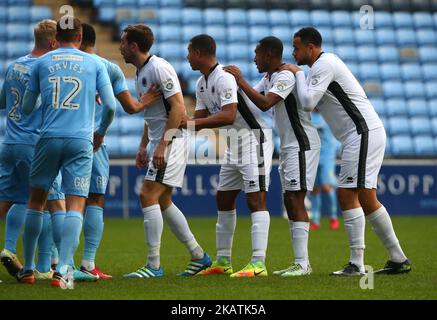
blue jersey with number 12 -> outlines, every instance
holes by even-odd
[[[41,138],[80,138],[92,141],[94,126],[95,98],[96,90],[100,91],[104,86],[111,84],[107,71],[103,63],[93,55],[81,51],[70,47],[64,47],[50,52],[39,58],[32,69],[28,86],[28,90],[41,94],[41,106],[43,117],[41,131]]]

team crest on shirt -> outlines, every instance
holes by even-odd
[[[173,89],[174,85],[173,81],[170,77],[169,79],[165,80],[163,83],[165,89],[169,91]]]
[[[286,88],[287,87],[287,83],[284,81],[278,81],[276,85],[277,90],[280,91],[284,91]]]
[[[226,89],[224,91],[224,97],[227,99],[231,99],[232,95],[232,89],[230,88]]]
[[[319,77],[317,76],[318,77],[313,77],[311,81],[311,85],[315,86],[316,85],[317,85],[319,81]]]

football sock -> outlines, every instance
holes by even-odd
[[[320,224],[321,214],[321,193],[317,194],[311,194],[310,192],[309,196],[308,196],[311,202],[311,221],[315,224]]]
[[[231,253],[234,233],[236,225],[236,210],[235,209],[228,211],[218,211],[218,214],[216,226],[216,241],[217,255],[217,259],[222,258],[226,258],[231,262]]]
[[[361,207],[347,210],[342,212],[344,220],[344,225],[348,236],[349,244],[351,252],[350,258],[350,262],[354,264],[360,268],[360,270],[364,270],[364,254],[365,244],[364,240],[365,228],[365,219],[363,209]]]
[[[34,258],[36,250],[37,242],[41,232],[43,225],[43,212],[30,209],[27,209],[27,211],[24,225],[23,238],[23,250],[25,263],[24,266],[24,270],[34,270],[35,266],[34,262]]]
[[[162,211],[162,215],[172,232],[174,233],[178,240],[182,242],[187,248],[191,254],[193,260],[202,259],[204,256],[204,252],[197,242],[189,227],[187,220],[183,213],[179,210],[177,206],[172,203],[168,208]]]
[[[306,270],[309,264],[308,255],[308,248],[309,226],[309,222],[299,221],[289,221],[289,225],[291,234],[293,248],[295,260],[295,263],[299,264],[302,268]]]
[[[252,224],[251,228],[252,248],[252,255],[251,262],[260,261],[265,261],[267,247],[268,241],[268,236],[270,221],[269,211],[257,211],[251,213]]]
[[[57,265],[59,261],[59,254],[57,249],[56,246],[52,240],[51,251],[51,262],[52,266],[53,264]]]
[[[330,218],[332,219],[336,219],[338,218],[337,211],[338,211],[337,204],[337,199],[334,187],[333,189],[326,194],[327,198],[327,204],[330,214]]]
[[[156,204],[142,209],[144,217],[144,221],[145,239],[148,247],[147,264],[149,266],[152,268],[157,269],[160,267],[160,247],[161,237],[163,229],[163,220],[162,215],[159,204]]]
[[[58,211],[53,213],[52,214],[51,218],[52,222],[52,226],[53,240],[55,244],[58,254],[60,250],[62,233],[64,221],[66,215],[66,211]]]
[[[402,250],[399,242],[394,231],[391,219],[385,207],[381,205],[381,207],[372,213],[367,216],[367,220],[371,223],[373,229],[388,251],[389,255],[391,261],[401,263],[399,262],[404,262],[407,258]]]
[[[52,237],[51,216],[49,212],[45,211],[43,215],[43,223],[41,232],[38,241],[38,258],[36,268],[38,271],[44,273],[50,271],[51,263],[51,257]]]
[[[76,250],[80,240],[80,234],[82,229],[83,219],[82,214],[77,211],[67,211],[65,217],[62,232],[61,248],[59,254],[59,263],[56,270],[64,275],[66,271],[65,266],[71,265],[75,251]]]
[[[19,234],[24,223],[26,215],[26,205],[22,204],[13,204],[9,210],[6,217],[5,234],[5,248],[11,252],[16,253],[16,243],[18,239]]]
[[[84,255],[82,261],[82,265],[88,270],[93,270],[95,267],[95,263],[94,263],[97,250],[101,241],[104,227],[103,214],[103,208],[96,206],[86,206],[86,213],[84,219]]]

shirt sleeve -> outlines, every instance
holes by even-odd
[[[200,86],[201,78],[199,78],[196,84],[196,102],[195,111],[204,110],[208,109],[207,108],[206,105],[203,100],[201,96],[200,95]]]
[[[110,70],[109,74],[112,84],[114,95],[117,95],[121,93],[121,92],[128,91],[128,89],[125,77],[122,71],[119,66],[111,62],[109,71]]]
[[[29,78],[27,84],[26,89],[33,92],[38,93],[40,93],[39,71],[39,63],[37,60],[32,66]]]
[[[96,88],[99,93],[102,89],[104,87],[107,85],[111,85],[111,83],[108,72],[104,64],[100,61],[95,60],[97,65],[96,84]]]
[[[159,87],[165,99],[166,99],[176,94],[181,92],[181,87],[176,72],[172,66],[168,63],[163,63],[155,68],[156,78],[156,83]]]
[[[291,72],[287,71],[283,71],[276,75],[272,88],[268,92],[273,93],[281,97],[283,100],[287,98],[287,96],[291,93],[294,88],[295,84],[295,78],[293,74]]]
[[[231,74],[225,73],[219,80],[217,86],[220,101],[219,102],[221,107],[234,103],[238,103],[238,98],[237,93],[238,87],[235,79]]]

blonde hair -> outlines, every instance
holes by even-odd
[[[56,21],[49,19],[44,19],[36,24],[34,28],[34,32],[35,46],[39,48],[44,48],[48,46],[48,42],[49,42],[55,39],[56,35]]]

